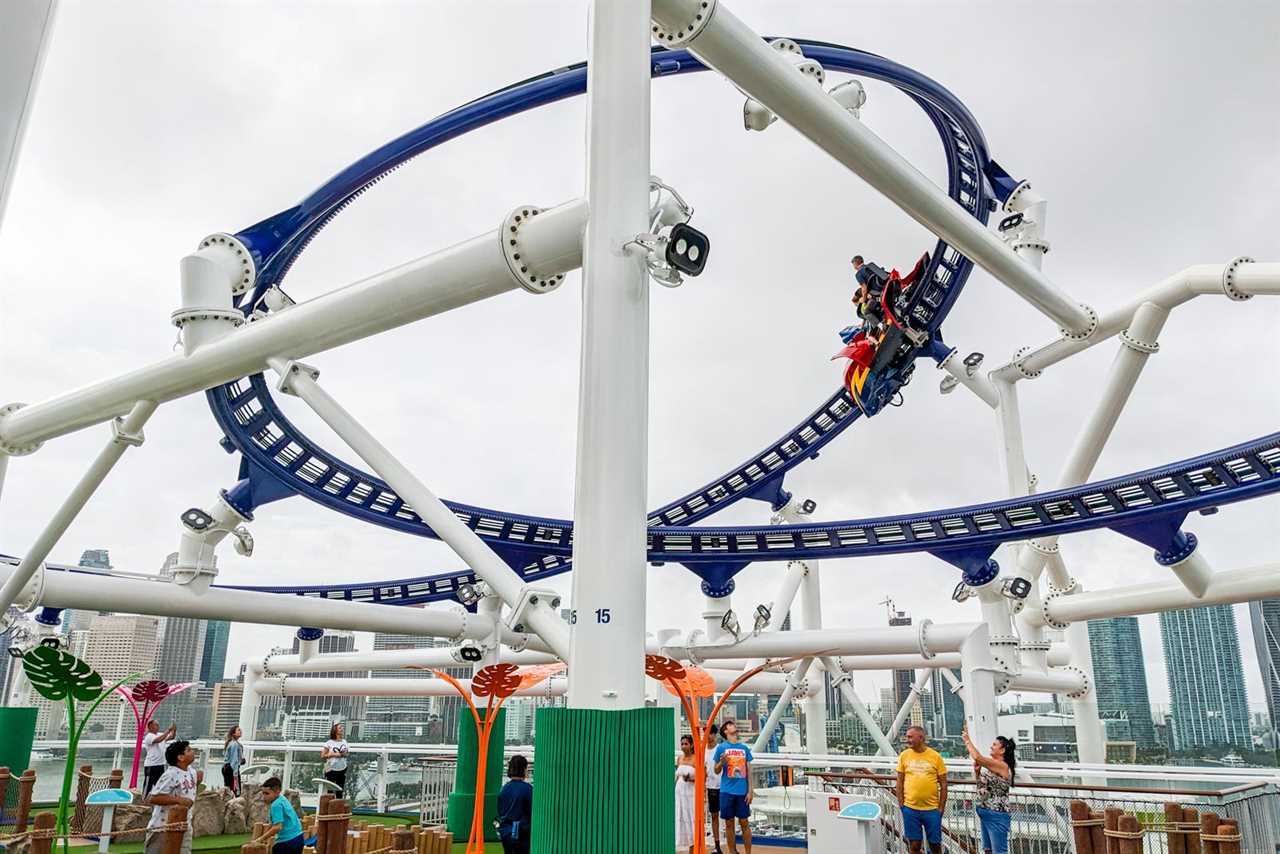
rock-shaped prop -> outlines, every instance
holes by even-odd
[[[220,835],[224,833],[224,817],[228,793],[226,789],[214,789],[201,792],[196,797],[192,812],[193,836],[198,837]]]
[[[144,838],[144,831],[152,813],[152,807],[137,802],[133,804],[116,806],[113,812],[112,830],[116,833],[123,831],[137,831],[113,837],[113,843],[132,842],[142,842]],[[134,793],[140,800],[140,793]]]
[[[247,834],[251,828],[247,820],[247,805],[243,796],[227,800],[224,811],[224,822],[223,833],[230,835]]]

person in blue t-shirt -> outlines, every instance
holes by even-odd
[[[523,755],[515,755],[509,760],[507,775],[509,779],[499,793],[497,805],[499,835],[505,854],[529,854],[530,849],[533,791],[533,787],[526,781],[528,761]]]
[[[301,854],[304,846],[304,838],[301,823],[291,803],[281,795],[282,784],[279,778],[271,777],[262,784],[262,795],[264,803],[269,809],[269,820],[272,824],[264,833],[264,838],[275,834],[275,842],[272,848],[272,854]]]
[[[746,853],[751,854],[752,840],[748,821],[753,795],[750,774],[750,764],[754,759],[751,749],[747,745],[739,743],[737,727],[735,721],[726,721],[720,728],[720,735],[723,740],[714,753],[714,772],[721,774],[720,799],[720,817],[726,821],[726,838],[729,854],[737,854],[736,837],[733,827],[733,819],[738,819]]]

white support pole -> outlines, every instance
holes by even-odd
[[[886,732],[886,736],[891,739],[897,736],[928,681],[931,679],[932,671],[923,669],[918,675],[908,694]]]
[[[991,656],[988,632],[985,625],[980,625],[964,639],[960,649],[962,665],[961,670],[966,723],[969,732],[976,744],[983,745],[992,743],[997,735],[996,677],[998,670]]]
[[[1126,404],[1139,378],[1149,356],[1158,350],[1157,338],[1169,313],[1168,309],[1151,302],[1143,302],[1134,313],[1132,322],[1122,334],[1122,344],[1112,364],[1111,370],[1095,406],[1080,432],[1059,479],[1059,489],[1082,484],[1088,479]],[[1043,550],[1029,548],[1022,551],[1019,559],[1018,574],[1028,578],[1035,578],[1043,568],[1047,555]],[[1057,544],[1057,536],[1035,541],[1039,546],[1050,549]]]
[[[860,629],[836,629],[766,633],[745,638],[737,643],[724,645],[694,644],[684,647],[673,645],[667,646],[668,654],[681,659],[710,660],[773,658],[820,654],[828,656],[923,654],[921,648],[922,638],[928,652],[958,652],[963,642],[979,627],[983,627],[983,637],[988,636],[982,623],[957,623],[952,624],[931,624],[919,627],[883,627]]]
[[[1039,619],[1058,625],[1123,616],[1133,616],[1212,605],[1237,604],[1262,599],[1280,597],[1280,561],[1249,568],[1215,572],[1203,596],[1197,597],[1176,580],[1119,587],[1093,592],[1078,592],[1073,595],[1055,597],[1046,602]],[[1028,614],[1030,620],[1038,617],[1034,614]]]
[[[524,606],[521,619],[563,658],[569,653],[568,628],[548,601],[532,596],[527,586],[495,552],[362,425],[316,382],[314,371],[298,363],[272,358],[268,362],[281,376],[280,390],[299,397],[382,478],[405,500],[431,529],[512,609]]]
[[[42,574],[42,588],[36,604],[72,610],[103,610],[129,613],[286,626],[297,626],[455,638],[485,639],[493,632],[492,623],[474,615],[464,616],[445,610],[397,608],[374,604],[218,588],[199,592],[189,587],[159,580],[48,570]],[[0,565],[0,579],[10,579],[14,569]]]
[[[0,127],[0,223],[2,223],[10,190],[16,170],[28,120],[33,110],[35,96],[54,27],[57,6],[55,0],[14,0],[3,7],[4,27],[0,29],[0,54],[5,60],[5,85],[0,88],[0,112],[5,118]]]
[[[272,656],[270,669],[275,673],[352,672],[409,668],[427,668],[458,667],[462,660],[456,656],[457,648],[423,648],[419,649],[401,649],[315,655],[304,660],[300,656]],[[503,649],[497,659],[488,663],[506,662],[521,665],[551,664],[559,660],[555,655],[527,650],[517,651]]]
[[[189,356],[175,355],[119,376],[104,380],[0,416],[0,444],[30,445],[92,425],[128,411],[140,399],[161,403],[264,370],[268,357],[303,358],[521,287],[506,258],[498,229],[293,306],[204,345]],[[587,215],[586,202],[578,200],[542,212],[519,227],[522,258],[538,276],[545,277],[575,269],[581,261],[581,236]],[[625,124],[631,132],[635,121]]]
[[[9,455],[0,450],[0,498],[2,498],[5,479],[6,477],[9,460]]]
[[[798,74],[794,64],[768,45],[720,0],[708,16],[701,0],[653,0],[654,21],[671,34],[692,32],[693,36],[682,39],[697,57],[724,75],[748,95],[764,105],[928,229],[941,237],[1062,327],[1078,332],[1089,328],[1089,315],[1033,266],[1017,256],[1002,240],[966,211],[806,75]]]
[[[812,755],[824,755],[828,753],[826,691],[816,691],[808,700],[802,702],[805,724],[805,736],[808,752]],[[803,631],[821,633],[823,627],[819,565],[818,561],[808,561],[807,571],[800,587],[800,594],[802,602],[800,627]]]
[[[371,678],[319,677],[284,681],[267,677],[258,679],[252,686],[259,696],[282,697],[334,696],[339,697],[442,697],[457,696],[457,692],[450,682],[434,678],[410,679],[395,677]],[[563,696],[567,689],[567,680],[560,675],[535,686],[519,690],[512,696],[523,697]],[[465,689],[470,690],[472,679],[457,680]]]
[[[1017,389],[1013,383],[997,378],[992,384],[998,401],[996,412],[1000,451],[999,458],[1006,485],[1007,494],[1011,497],[1028,495],[1031,490],[1029,470],[1026,459]]]
[[[800,667],[792,673],[781,694],[771,710],[766,721],[762,726],[752,747],[752,752],[764,752],[786,706],[790,704],[797,688],[805,679],[814,659],[808,658],[800,662]]]
[[[1084,683],[1083,690],[1076,691],[1071,699],[1075,724],[1078,756],[1079,762],[1087,764],[1103,764],[1105,760],[1105,732],[1099,713],[1093,678],[1091,645],[1089,641],[1088,626],[1086,622],[1072,623],[1065,631],[1066,641],[1072,653],[1073,666],[1082,674]]]
[[[854,714],[876,743],[880,754],[887,756],[897,755],[894,747],[881,730],[856,692],[850,676],[839,671],[839,666],[836,661],[829,657],[823,657],[821,660],[827,672],[834,674],[835,683],[847,702],[853,710]]]
[[[256,737],[257,724],[260,696],[253,686],[263,675],[264,671],[261,662],[247,662],[242,684],[243,688],[238,723],[242,730],[242,734],[244,742],[252,742]],[[251,751],[246,751],[245,764],[249,764],[251,757]]]
[[[63,535],[127,449],[143,442],[142,427],[157,408],[157,404],[147,399],[134,404],[128,415],[112,425],[112,437],[96,457],[21,560],[0,588],[0,614],[4,614],[16,601]]]
[[[1008,686],[1008,691],[1025,691],[1046,693],[1071,694],[1084,690],[1089,683],[1082,670],[1070,669],[1055,669],[1040,673],[1024,673],[1011,679]]]
[[[649,283],[643,256],[623,249],[630,240],[648,230],[650,161],[650,5],[648,0],[592,0],[587,93],[587,200],[591,212],[583,248],[583,301],[575,497],[572,602],[579,615],[571,636],[569,657],[574,675],[568,703],[571,708],[626,710],[644,706],[643,660],[646,628],[649,317]]]

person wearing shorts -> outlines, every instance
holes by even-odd
[[[712,729],[708,735],[705,751],[705,759],[706,799],[708,812],[710,819],[714,844],[714,854],[722,854],[721,847],[720,795],[721,775],[715,771],[715,754],[718,730]]]
[[[739,743],[736,722],[727,721],[720,727],[720,735],[724,740],[716,749],[714,755],[714,772],[721,774],[720,800],[720,817],[725,820],[725,835],[729,854],[737,854],[736,835],[733,822],[737,819],[743,839],[746,854],[751,854],[752,840],[748,821],[753,797],[750,776],[750,764],[753,760],[752,750],[747,745]]]
[[[932,854],[942,854],[942,820],[947,798],[947,773],[945,763],[940,755],[927,745],[924,730],[916,725],[907,729],[906,738],[908,746],[900,755],[897,770],[896,795],[901,808],[904,838],[908,841],[912,854],[921,854],[923,842],[927,840]]]

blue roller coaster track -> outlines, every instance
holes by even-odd
[[[790,498],[783,486],[785,474],[823,449],[864,413],[841,388],[790,431],[743,464],[650,514],[650,561],[683,563],[703,578],[704,591],[720,596],[732,589],[732,576],[750,562],[927,551],[962,568],[970,581],[979,581],[995,569],[988,559],[999,543],[1107,526],[1152,543],[1162,553],[1188,541],[1178,530],[1186,514],[1276,490],[1279,455],[1276,435],[1168,467],[1070,490],[935,513],[809,525],[716,528],[690,527],[743,498],[758,498],[780,508]],[[436,535],[385,482],[324,450],[284,416],[263,376],[257,373],[207,392],[227,453],[241,453],[239,481],[223,495],[249,519],[261,505],[297,494],[365,522],[430,538]],[[364,191],[407,160],[476,128],[586,91],[586,66],[583,62],[517,83],[453,110],[387,144],[346,169],[297,205],[236,234],[252,253],[259,272],[254,287],[238,304],[245,313],[268,310],[261,296],[280,282],[318,232]],[[946,158],[949,196],[982,223],[1018,183],[989,157],[985,140],[973,116],[949,91],[925,76],[874,54],[823,42],[796,40],[806,54],[828,68],[890,83],[917,103],[938,132]],[[972,263],[940,239],[932,251],[928,270],[897,309],[915,328],[928,331],[931,340],[918,347],[908,343],[885,371],[868,381],[864,412],[874,414],[909,381],[916,357],[945,355],[939,328],[970,275]],[[571,569],[572,522],[446,503],[530,583]],[[300,587],[239,586],[243,589],[405,605],[455,598],[460,584],[475,580],[468,570],[416,578]],[[651,65],[654,78],[709,70],[687,51],[654,48]]]

